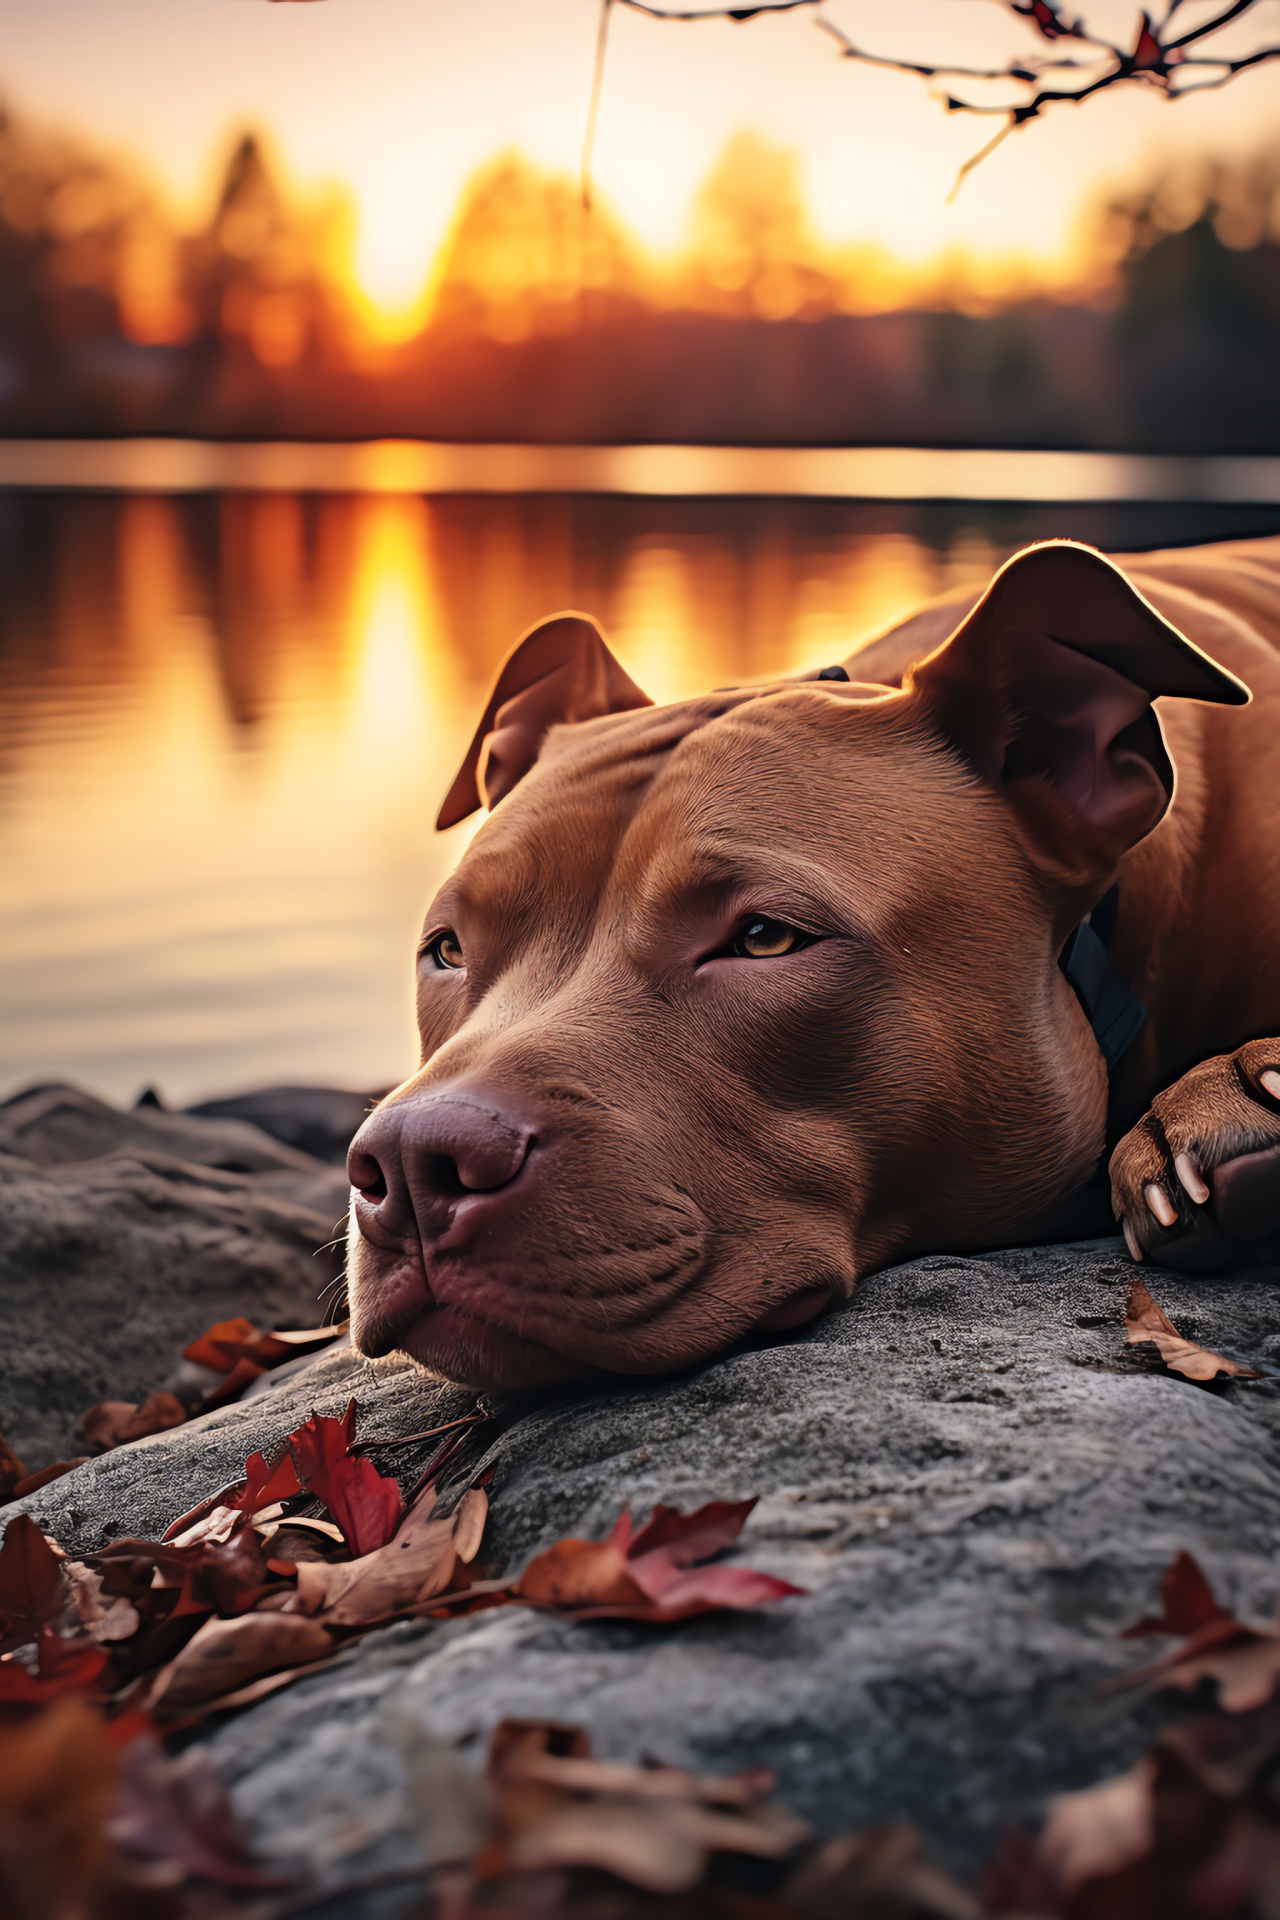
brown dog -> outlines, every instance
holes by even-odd
[[[753,1333],[801,1325],[883,1264],[912,1254],[1108,1230],[1097,1174],[1110,1141],[1112,1198],[1133,1252],[1202,1263],[1247,1259],[1280,1221],[1280,849],[1280,540],[1148,556],[1117,567],[1087,547],[1051,542],[1013,558],[984,594],[936,604],[857,655],[853,667],[654,709],[582,615],[564,614],[529,633],[508,660],[440,820],[446,826],[486,801],[495,811],[429,909],[418,965],[423,1068],[377,1108],[354,1141],[350,1276],[355,1339],[369,1355],[400,1348],[454,1379],[489,1388],[550,1382],[591,1366],[644,1374],[690,1365]]]

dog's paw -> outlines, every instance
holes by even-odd
[[[1202,1272],[1241,1263],[1280,1231],[1280,1041],[1253,1040],[1235,1052],[1202,1062],[1156,1098],[1147,1116],[1120,1141],[1110,1160],[1112,1203],[1133,1257]]]

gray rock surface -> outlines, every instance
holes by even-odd
[[[203,1103],[185,1110],[191,1116],[218,1119],[230,1118],[246,1121],[293,1148],[333,1165],[345,1166],[348,1144],[370,1110],[389,1088],[367,1093],[329,1088],[285,1086],[262,1089],[249,1094]]]
[[[322,1316],[319,1296],[341,1268],[337,1252],[318,1252],[339,1232],[348,1192],[343,1174],[289,1148],[241,1120],[200,1120],[150,1109],[124,1113],[73,1088],[54,1087],[33,1090],[0,1105],[0,1428],[29,1469],[84,1451],[77,1429],[80,1413],[103,1398],[139,1400],[172,1377],[182,1348],[214,1321],[242,1314],[260,1323],[315,1324]]]
[[[1096,1683],[1144,1657],[1115,1634],[1153,1604],[1161,1572],[1180,1547],[1195,1551],[1230,1605],[1267,1615],[1280,1587],[1276,1526],[1280,1507],[1280,1270],[1207,1281],[1147,1276],[1180,1331],[1265,1369],[1266,1378],[1200,1387],[1165,1373],[1152,1350],[1127,1346],[1122,1311],[1132,1270],[1118,1242],[914,1261],[868,1280],[851,1303],[801,1336],[665,1381],[602,1381],[538,1402],[505,1401],[452,1474],[451,1489],[496,1462],[484,1558],[499,1572],[566,1532],[603,1536],[622,1507],[761,1495],[736,1556],[810,1589],[761,1614],[709,1616],[666,1631],[619,1623],[568,1624],[521,1609],[375,1630],[331,1667],[202,1732],[256,1847],[281,1864],[304,1862],[334,1882],[408,1863],[437,1847],[448,1796],[414,1787],[448,1749],[478,1766],[490,1728],[504,1715],[546,1716],[585,1724],[602,1754],[632,1760],[648,1753],[717,1770],[761,1762],[776,1769],[780,1796],[819,1825],[838,1829],[905,1814],[926,1829],[942,1858],[965,1870],[1008,1820],[1034,1820],[1046,1796],[1126,1767],[1168,1707],[1129,1695],[1103,1700]],[[336,1413],[354,1391],[366,1440],[422,1431],[466,1409],[471,1397],[394,1361],[373,1364],[333,1355],[261,1398],[95,1461],[23,1503],[69,1550],[160,1526],[235,1475],[246,1452],[277,1437],[313,1408]],[[373,1455],[408,1481],[436,1442]],[[409,1911],[407,1900],[333,1907],[352,1918]]]

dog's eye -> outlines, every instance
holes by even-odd
[[[731,950],[736,956],[756,958],[779,957],[809,944],[810,937],[794,926],[774,919],[760,917],[748,921],[734,937]]]
[[[446,929],[428,942],[424,951],[439,970],[454,970],[464,968],[465,962],[461,946],[455,933],[450,929]]]

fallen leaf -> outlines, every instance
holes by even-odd
[[[189,1542],[204,1536],[196,1532],[221,1509],[252,1514],[307,1490],[326,1505],[354,1553],[364,1555],[387,1543],[404,1513],[397,1481],[380,1476],[370,1461],[350,1454],[357,1405],[353,1397],[341,1419],[313,1414],[267,1457],[260,1450],[248,1458],[243,1479],[219,1490],[172,1522],[164,1536],[166,1543]]]
[[[1161,1587],[1162,1611],[1159,1616],[1146,1617],[1123,1631],[1120,1637],[1126,1639],[1163,1634],[1192,1634],[1217,1622],[1225,1621],[1236,1624],[1232,1615],[1217,1602],[1207,1578],[1193,1556],[1184,1550],[1179,1552],[1163,1576]]]
[[[140,1615],[130,1600],[121,1596],[102,1596],[102,1575],[82,1561],[67,1560],[64,1564],[65,1575],[70,1586],[76,1620],[90,1638],[100,1643],[128,1639],[140,1626]]]
[[[385,1545],[395,1533],[403,1514],[403,1504],[397,1480],[380,1475],[371,1461],[363,1457],[349,1456],[336,1463],[327,1476],[308,1483],[323,1501],[354,1554],[364,1556]]]
[[[507,1588],[512,1597],[531,1605],[561,1611],[573,1611],[617,1604],[632,1609],[643,1605],[647,1597],[626,1569],[625,1549],[630,1523],[628,1514],[623,1514],[606,1542],[593,1542],[569,1536],[534,1557],[522,1575]]]
[[[781,1899],[785,1910],[809,1920],[896,1920],[927,1915],[933,1920],[978,1920],[982,1911],[977,1902],[925,1858],[920,1835],[908,1824],[896,1824],[833,1838],[799,1868],[786,1885]]]
[[[656,1894],[674,1894],[693,1888],[702,1877],[712,1852],[735,1852],[772,1860],[782,1858],[808,1834],[806,1824],[762,1797],[772,1782],[760,1774],[723,1779],[704,1778],[673,1768],[635,1768],[592,1762],[588,1737],[578,1728],[507,1720],[495,1730],[489,1751],[488,1778],[497,1804],[498,1832],[474,1863],[479,1876],[593,1866]]]
[[[513,1600],[582,1618],[621,1617],[671,1623],[711,1609],[748,1609],[806,1591],[753,1569],[727,1565],[697,1566],[692,1564],[736,1540],[756,1501],[738,1503],[713,1502],[686,1517],[670,1507],[657,1507],[649,1524],[633,1538],[629,1513],[623,1512],[606,1543],[567,1539],[539,1554],[507,1591]]]
[[[141,1405],[114,1401],[104,1402],[88,1410],[81,1418],[80,1427],[84,1438],[94,1452],[100,1452],[184,1424],[188,1416],[186,1409],[172,1392],[159,1391],[149,1396]]]
[[[1214,1712],[1162,1731],[1159,1742],[1180,1754],[1214,1793],[1227,1798],[1244,1794],[1258,1774],[1280,1751],[1280,1699],[1275,1696],[1262,1707],[1243,1713]]]
[[[162,1538],[167,1543],[185,1542],[195,1537],[197,1527],[221,1508],[232,1513],[256,1513],[268,1504],[286,1499],[302,1491],[287,1440],[268,1459],[260,1450],[249,1456],[242,1479],[223,1488],[180,1516],[169,1527]]]
[[[37,1667],[34,1673],[11,1656],[0,1657],[0,1705],[24,1705],[43,1706],[68,1694],[104,1700],[111,1692],[107,1654],[90,1639],[67,1640],[46,1626],[37,1639]]]
[[[1192,1380],[1207,1381],[1222,1373],[1243,1378],[1259,1378],[1258,1371],[1231,1360],[1181,1337],[1141,1281],[1133,1280],[1130,1285],[1126,1314],[1126,1327],[1130,1344],[1155,1343],[1164,1365]]]
[[[26,1468],[13,1452],[4,1434],[0,1431],[0,1501],[6,1501],[12,1497],[18,1483],[28,1477]]]
[[[313,1479],[327,1477],[328,1472],[349,1452],[355,1430],[356,1400],[352,1397],[341,1419],[313,1413],[301,1426],[289,1435],[288,1444],[295,1461],[298,1480],[309,1487]]]
[[[287,1442],[268,1459],[260,1450],[246,1460],[246,1476],[238,1490],[238,1497],[226,1502],[246,1513],[252,1514],[269,1504],[289,1498],[303,1491]],[[234,1495],[238,1489],[227,1490]]]
[[[12,1490],[13,1497],[19,1499],[25,1498],[86,1463],[88,1456],[79,1456],[66,1460],[55,1462],[27,1476],[16,1484]]]
[[[1232,1641],[1189,1658],[1179,1657],[1159,1671],[1160,1685],[1192,1691],[1204,1678],[1217,1682],[1219,1706],[1228,1713],[1242,1713],[1262,1706],[1271,1699],[1280,1676],[1280,1633],[1264,1633],[1242,1628]]]
[[[1109,1692],[1144,1684],[1191,1689],[1207,1678],[1218,1682],[1220,1707],[1231,1713],[1245,1712],[1263,1705],[1270,1697],[1280,1676],[1280,1628],[1245,1625],[1220,1606],[1195,1558],[1180,1552],[1162,1580],[1163,1614],[1144,1619],[1124,1631],[1121,1638],[1183,1634],[1183,1643],[1154,1662],[1113,1680]]]
[[[90,1408],[82,1415],[79,1423],[82,1436],[94,1452],[106,1450],[115,1446],[117,1432],[138,1410],[138,1403],[119,1401],[104,1401]]]
[[[0,1888],[3,1892],[5,1920],[77,1920],[92,1913],[92,1903],[109,1871],[111,1848],[105,1828],[113,1793],[116,1759],[98,1713],[80,1699],[66,1698],[17,1724],[0,1725]]]
[[[265,1371],[309,1349],[328,1346],[348,1329],[349,1322],[308,1329],[258,1330],[246,1319],[240,1318],[218,1323],[185,1349],[183,1357],[218,1372],[230,1373],[239,1360],[246,1360]]]
[[[253,1703],[302,1679],[323,1671],[335,1663],[338,1653],[332,1653],[328,1657],[266,1675],[224,1694],[212,1696],[174,1720],[165,1720],[164,1735],[167,1740],[189,1730],[215,1714],[233,1710]]]
[[[183,1547],[204,1543],[212,1544],[226,1541],[234,1531],[246,1524],[246,1514],[238,1507],[218,1505],[202,1518],[175,1536],[166,1534],[164,1544]]]
[[[294,1570],[299,1564],[320,1563],[347,1558],[345,1543],[338,1529],[329,1523],[311,1520],[273,1522],[263,1528],[255,1527],[269,1555],[267,1565],[277,1571],[284,1569]]]
[[[199,1403],[198,1412],[203,1413],[210,1412],[239,1398],[244,1389],[262,1376],[268,1370],[248,1359],[238,1359],[220,1384],[209,1391]]]
[[[325,1504],[355,1555],[364,1556],[385,1545],[395,1532],[404,1511],[397,1481],[380,1476],[370,1460],[350,1454],[355,1422],[355,1402],[353,1398],[342,1420],[314,1415],[288,1438],[299,1480]]]
[[[1046,1824],[1038,1844],[1038,1852],[1063,1890],[1070,1894],[1085,1881],[1114,1874],[1150,1853],[1155,1841],[1154,1789],[1157,1759],[1150,1753],[1124,1774],[1078,1792],[1056,1796],[1050,1802]]]
[[[296,1884],[296,1879],[267,1873],[253,1860],[239,1832],[220,1776],[202,1747],[192,1747],[171,1760],[153,1736],[135,1738],[122,1754],[107,1831],[119,1849],[139,1859],[178,1866],[183,1873],[223,1886],[261,1889]]]
[[[257,1331],[247,1318],[240,1316],[216,1323],[197,1339],[183,1349],[183,1358],[196,1364],[221,1373],[229,1372],[234,1363],[235,1353],[228,1353],[228,1347],[239,1347],[256,1339]]]
[[[8,1522],[0,1549],[0,1653],[29,1644],[60,1611],[67,1597],[63,1560],[28,1514],[17,1514]]]
[[[321,1617],[328,1625],[347,1627],[365,1625],[391,1617],[446,1590],[453,1582],[457,1561],[470,1562],[479,1548],[487,1511],[487,1495],[475,1488],[464,1494],[452,1517],[432,1520],[436,1491],[428,1487],[388,1544],[358,1559],[344,1562],[312,1561],[297,1564],[297,1612]]]
[[[240,1688],[263,1675],[308,1664],[334,1652],[333,1637],[322,1623],[297,1614],[250,1612],[230,1620],[214,1619],[205,1623],[170,1664],[159,1673],[147,1705],[158,1721],[168,1722],[214,1698]]]

